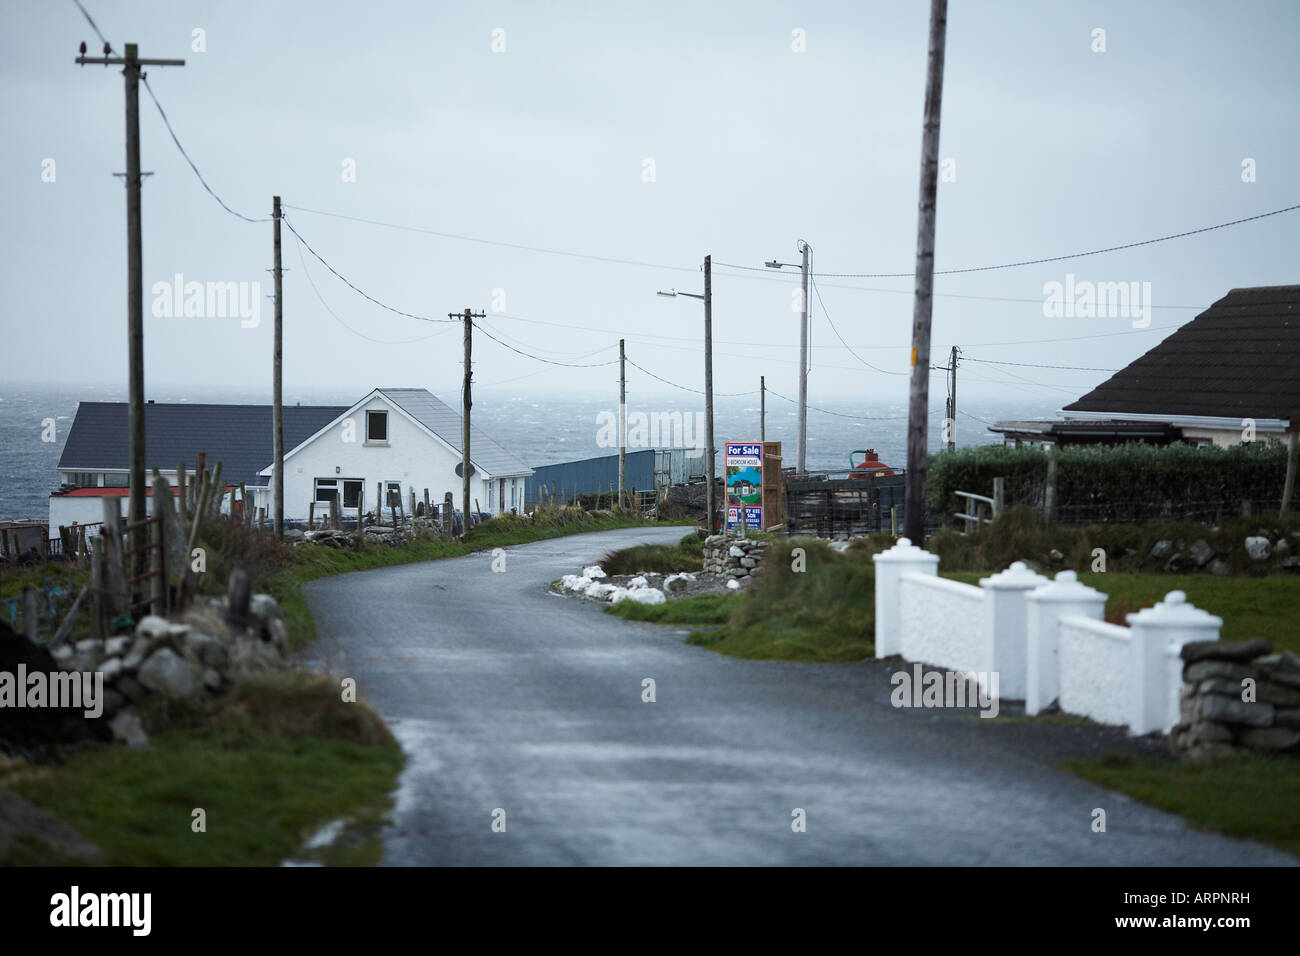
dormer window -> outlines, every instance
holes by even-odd
[[[367,411],[366,416],[366,442],[371,443],[388,443],[388,411]]]

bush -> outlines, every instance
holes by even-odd
[[[1181,443],[1165,446],[1131,443],[1120,446],[1065,446],[1058,451],[1057,517],[1067,522],[1151,519],[1162,517],[1217,518],[1220,513],[1236,514],[1243,499],[1256,503],[1256,511],[1279,507],[1285,474],[1286,449],[1279,441],[1235,445],[1228,448],[1197,448]],[[957,490],[992,496],[994,477],[1004,476],[1006,503],[1041,507],[1048,457],[1043,448],[993,445],[930,456],[927,479],[927,508],[947,518],[966,507]]]

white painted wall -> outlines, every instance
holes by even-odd
[[[418,501],[423,502],[423,490],[428,487],[432,504],[442,505],[445,492],[452,492],[455,509],[461,510],[462,480],[454,471],[461,457],[379,396],[375,396],[351,415],[354,441],[345,441],[344,423],[339,423],[285,460],[285,518],[306,520],[315,494],[315,478],[362,479],[364,483],[364,507],[367,512],[375,511],[378,482],[400,481],[404,508],[409,510],[409,494],[413,487]],[[482,512],[501,513],[501,496],[489,490],[482,471],[471,476],[471,510],[475,496]],[[388,410],[388,440],[384,443],[366,443],[366,413],[370,410]],[[505,511],[509,510],[511,480],[522,491],[523,478],[506,480]],[[317,505],[317,517],[328,505]]]
[[[923,573],[907,571],[900,576],[901,606],[900,654],[906,659],[964,672],[990,670],[983,633],[985,594],[981,588]]]
[[[907,660],[961,673],[997,672],[1000,695],[1008,699],[1025,699],[1027,712],[1036,713],[1059,695],[1060,709],[1107,723],[1126,725],[1132,734],[1167,732],[1180,720],[1181,648],[1190,641],[1218,641],[1222,620],[1188,603],[1182,591],[1172,591],[1156,606],[1126,616],[1127,627],[1101,621],[1106,595],[1080,584],[1073,572],[1063,572],[1050,582],[1016,561],[1008,571],[982,579],[980,588],[937,577],[937,557],[901,538],[895,547],[876,555],[876,657],[900,654]]]

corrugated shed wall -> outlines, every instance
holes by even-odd
[[[549,490],[553,481],[561,497],[579,494],[609,493],[611,481],[617,488],[618,474],[618,454],[608,456],[536,467],[532,476],[525,480],[525,505],[539,503],[538,488],[544,486]],[[626,452],[626,484],[629,489],[654,490],[655,451],[651,449]]]

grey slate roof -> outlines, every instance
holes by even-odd
[[[462,415],[424,389],[414,388],[382,388],[379,392],[441,438],[457,452],[461,453]],[[479,469],[494,477],[530,474],[532,470],[521,460],[471,423],[470,445],[471,462]]]
[[[1300,285],[1233,289],[1201,314],[1076,402],[1065,406],[1065,411],[1288,419],[1300,412]]]
[[[258,472],[274,461],[272,406],[183,403],[146,404],[146,468],[171,471],[182,461],[192,470],[197,453],[205,453],[210,468],[220,459],[223,479],[232,483],[265,484],[267,479],[258,477]],[[129,467],[129,430],[127,403],[82,402],[79,406],[57,467],[62,470],[124,469]],[[287,406],[283,408],[285,450],[291,450],[348,410],[347,406]]]

